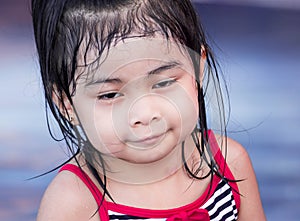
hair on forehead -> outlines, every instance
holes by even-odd
[[[86,65],[91,62],[88,58],[88,52],[93,51],[93,57],[100,57],[104,51],[108,52],[111,46],[115,46],[118,42],[127,38],[142,37],[152,37],[159,34],[167,39],[171,38],[180,43],[185,45],[192,41],[188,37],[188,32],[183,27],[191,29],[196,25],[186,24],[181,24],[180,19],[190,10],[182,8],[184,4],[177,1],[172,1],[174,5],[166,4],[167,0],[163,3],[156,0],[125,0],[121,1],[111,0],[109,1],[88,1],[83,4],[75,4],[76,1],[70,1],[66,11],[62,18],[59,26],[62,34],[66,35],[65,43],[70,48],[75,45],[80,49],[80,53],[72,53],[81,57],[76,59],[81,61]],[[72,37],[75,32],[77,39]],[[190,22],[189,18],[186,23]],[[177,7],[175,6],[177,2]]]
[[[199,26],[197,18],[190,1],[176,0],[84,0],[38,0],[40,1],[33,0],[33,13],[36,41],[40,59],[42,75],[45,77],[45,83],[50,83],[55,84],[58,89],[62,88],[65,92],[74,80],[75,72],[78,66],[88,65],[92,62],[88,58],[88,53],[92,51],[96,57],[100,57],[105,50],[107,50],[119,41],[127,38],[140,37],[151,37],[158,34],[168,39],[172,38],[179,43],[184,45],[200,53],[201,41],[203,44],[202,30]]]

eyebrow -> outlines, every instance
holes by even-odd
[[[95,80],[93,79],[87,83],[86,82],[85,87],[87,87],[97,84],[112,83],[122,83],[122,81],[118,78],[111,78],[101,79],[99,78]]]
[[[168,61],[170,62],[166,62],[160,66],[146,73],[147,76],[155,75],[159,74],[164,71],[179,67],[182,65],[180,62],[176,61]],[[86,86],[84,87],[88,87],[97,84],[111,83],[115,83],[119,84],[123,82],[122,81],[120,78],[106,78],[104,79],[98,78],[96,79],[92,79],[84,85]]]
[[[164,65],[158,67],[153,70],[150,71],[146,74],[149,76],[159,74],[164,71],[167,70],[179,67],[180,65],[181,67],[181,63],[180,63],[177,61],[169,61],[171,62],[167,62],[163,64]]]

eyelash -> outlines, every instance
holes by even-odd
[[[159,82],[152,87],[153,89],[166,87],[170,86],[177,81],[175,80],[177,79],[173,79],[174,78],[170,79],[164,80],[160,82]]]
[[[110,93],[101,94],[97,96],[97,99],[100,100],[107,101],[115,99],[121,96],[123,96],[123,94],[116,92],[108,92]],[[168,80],[164,80],[159,82],[152,86],[154,87],[151,88],[155,89],[162,88],[170,86],[177,81],[175,80],[177,79],[166,79]]]
[[[97,96],[97,99],[100,100],[111,100],[121,96],[123,95],[120,93],[114,92],[110,92],[108,93],[102,94]]]

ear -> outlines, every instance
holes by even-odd
[[[56,89],[54,89],[52,93],[52,100],[55,104],[60,112],[64,117],[70,123],[74,125],[78,125],[79,123],[76,113],[73,106],[68,98],[64,93],[60,95]]]
[[[200,61],[200,71],[199,75],[201,76],[199,76],[200,82],[201,87],[202,85],[204,76],[205,66],[207,58],[207,55],[205,47],[202,44],[201,48]]]

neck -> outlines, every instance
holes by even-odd
[[[121,159],[105,156],[105,161],[107,165],[106,175],[109,181],[115,183],[120,183],[130,185],[145,185],[149,184],[158,183],[169,178],[173,176],[180,175],[186,172],[183,170],[182,149],[182,144],[180,143],[165,157],[161,160],[149,163],[139,163],[129,162]],[[188,165],[194,165],[195,156],[195,146],[190,137],[185,143],[185,159]]]

